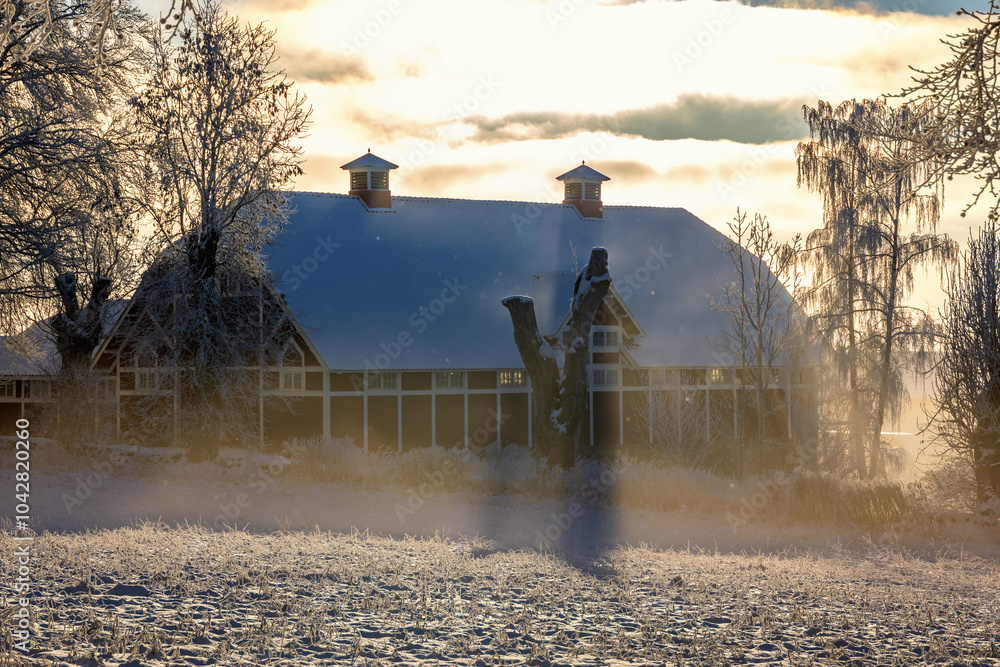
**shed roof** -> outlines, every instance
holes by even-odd
[[[632,354],[639,366],[723,366],[712,342],[727,324],[724,316],[712,309],[706,295],[719,293],[719,281],[732,279],[731,263],[719,245],[726,237],[684,209],[606,205],[603,219],[583,219],[572,205],[408,197],[393,197],[393,209],[373,214],[354,196],[299,192],[291,197],[295,210],[268,259],[275,285],[329,367],[340,370],[522,368],[523,364],[513,339],[510,317],[500,299],[521,293],[534,297],[543,334],[553,333],[569,306],[574,276],[574,257],[583,266],[593,246],[607,247],[613,283],[647,333]]]

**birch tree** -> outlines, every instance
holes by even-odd
[[[894,110],[882,99],[845,102],[835,109],[822,100],[815,110],[805,106],[804,114],[813,139],[797,146],[799,184],[822,193],[824,225],[807,236],[805,257],[813,282],[805,300],[834,353],[847,385],[848,418],[845,425],[859,478],[883,474],[881,431],[886,420],[895,414],[906,394],[901,381],[900,352],[924,349],[935,333],[930,318],[907,302],[913,287],[914,271],[919,267],[946,267],[956,254],[955,244],[936,232],[940,203],[938,192],[920,193],[921,184],[927,183],[929,165],[920,160],[916,146],[925,129],[918,120],[929,118],[926,106],[904,105]]]
[[[179,45],[155,38],[156,66],[146,87],[130,101],[139,137],[148,154],[147,180],[158,187],[150,211],[161,255],[142,283],[142,312],[136,318],[148,327],[133,334],[141,340],[136,351],[150,364],[174,369],[172,391],[183,398],[183,423],[194,460],[214,456],[223,436],[254,433],[261,382],[244,368],[265,365],[270,337],[281,327],[260,252],[288,217],[287,197],[282,189],[301,172],[301,149],[293,143],[304,134],[310,112],[283,73],[275,68],[274,33],[259,26],[243,26],[212,2],[198,4],[178,30]]]

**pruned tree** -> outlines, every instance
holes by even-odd
[[[137,363],[164,366],[164,377],[172,377],[174,395],[184,398],[174,410],[181,410],[193,460],[214,456],[223,435],[250,435],[259,431],[257,404],[262,388],[259,376],[244,369],[264,367],[270,342],[267,334],[280,329],[273,306],[275,300],[260,253],[289,215],[287,197],[282,189],[301,172],[301,149],[292,143],[304,134],[310,112],[282,71],[275,69],[274,34],[261,26],[243,26],[211,2],[196,4],[178,30],[179,45],[164,42],[162,34],[153,40],[157,63],[145,88],[130,100],[139,139],[148,156],[147,180],[157,186],[150,210],[160,255],[141,286],[145,330],[135,330]]]
[[[712,307],[727,317],[729,325],[717,342],[722,351],[733,359],[732,365],[739,374],[736,382],[737,404],[737,438],[742,442],[738,454],[745,459],[739,467],[741,472],[747,469],[746,453],[755,452],[762,463],[768,458],[768,425],[775,413],[771,387],[778,379],[784,367],[791,366],[798,356],[793,347],[801,344],[800,332],[804,325],[803,314],[790,293],[798,290],[801,277],[799,266],[802,239],[797,235],[788,244],[778,242],[766,217],[756,213],[751,221],[738,208],[734,219],[728,223],[730,237],[722,247],[731,260],[734,280],[720,284],[720,297],[711,299]]]
[[[882,99],[845,102],[835,109],[822,100],[815,110],[805,106],[804,114],[813,138],[797,147],[799,184],[823,194],[823,226],[808,235],[804,256],[813,283],[804,300],[836,360],[846,384],[847,420],[843,426],[848,431],[856,469],[860,477],[883,474],[881,431],[885,421],[897,411],[905,395],[900,376],[900,352],[925,348],[935,333],[930,317],[908,303],[917,267],[946,267],[954,256],[955,246],[947,237],[936,233],[939,205],[938,192],[920,193],[920,186],[927,182],[928,165],[920,161],[915,146],[924,129],[919,120],[928,117],[926,107],[905,105],[893,110]]]
[[[988,221],[970,241],[967,251],[963,255],[957,278],[948,285],[940,357],[935,369],[932,409],[928,415],[936,443],[942,444],[973,470],[977,496],[981,504],[1000,497],[1000,235],[1000,224],[995,218]]]
[[[917,70],[913,84],[902,91],[900,96],[923,103],[924,114],[913,117],[912,122],[919,125],[919,132],[906,128],[906,138],[913,144],[916,160],[929,169],[928,179],[938,180],[964,174],[974,175],[980,182],[972,200],[963,207],[962,217],[988,193],[988,217],[995,220],[999,211],[1000,161],[997,156],[1000,127],[1000,92],[997,79],[998,75],[997,45],[1000,38],[1000,0],[990,0],[986,11],[959,9],[958,14],[971,18],[973,25],[964,32],[949,36],[942,41],[951,51],[951,59],[929,71]]]
[[[501,301],[511,314],[515,341],[531,383],[533,437],[535,448],[552,462],[562,465],[572,464],[587,408],[590,331],[596,313],[610,287],[611,277],[608,271],[607,249],[596,247],[591,250],[589,262],[577,275],[570,305],[570,316],[562,352],[563,362],[560,368],[555,349],[539,332],[532,298],[525,296],[509,296]]]

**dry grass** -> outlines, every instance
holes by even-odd
[[[147,525],[132,529],[40,537],[32,544],[37,585],[32,595],[32,650],[23,664],[93,665],[378,664],[693,664],[716,665],[762,663],[851,665],[1000,664],[1000,604],[995,595],[1000,578],[996,562],[936,555],[929,560],[879,548],[850,552],[835,548],[804,554],[730,554],[621,548],[576,565],[553,555],[501,550],[481,540],[393,540],[361,534],[209,532],[201,528]],[[0,650],[10,651],[11,618],[1,615]],[[4,559],[0,589],[10,598],[10,559]],[[0,548],[11,554],[15,546],[8,534],[0,534]]]

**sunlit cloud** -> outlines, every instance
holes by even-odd
[[[471,140],[481,142],[495,142],[543,138],[548,139],[565,137],[582,132],[606,132],[621,136],[636,136],[658,141],[689,139],[712,141],[724,140],[742,143],[758,144],[803,137],[807,134],[805,125],[791,120],[798,116],[802,102],[789,100],[760,101],[702,95],[683,95],[675,102],[638,110],[625,110],[610,114],[589,114],[558,112],[521,112],[494,119],[479,116],[467,117],[463,121],[477,128]]]

